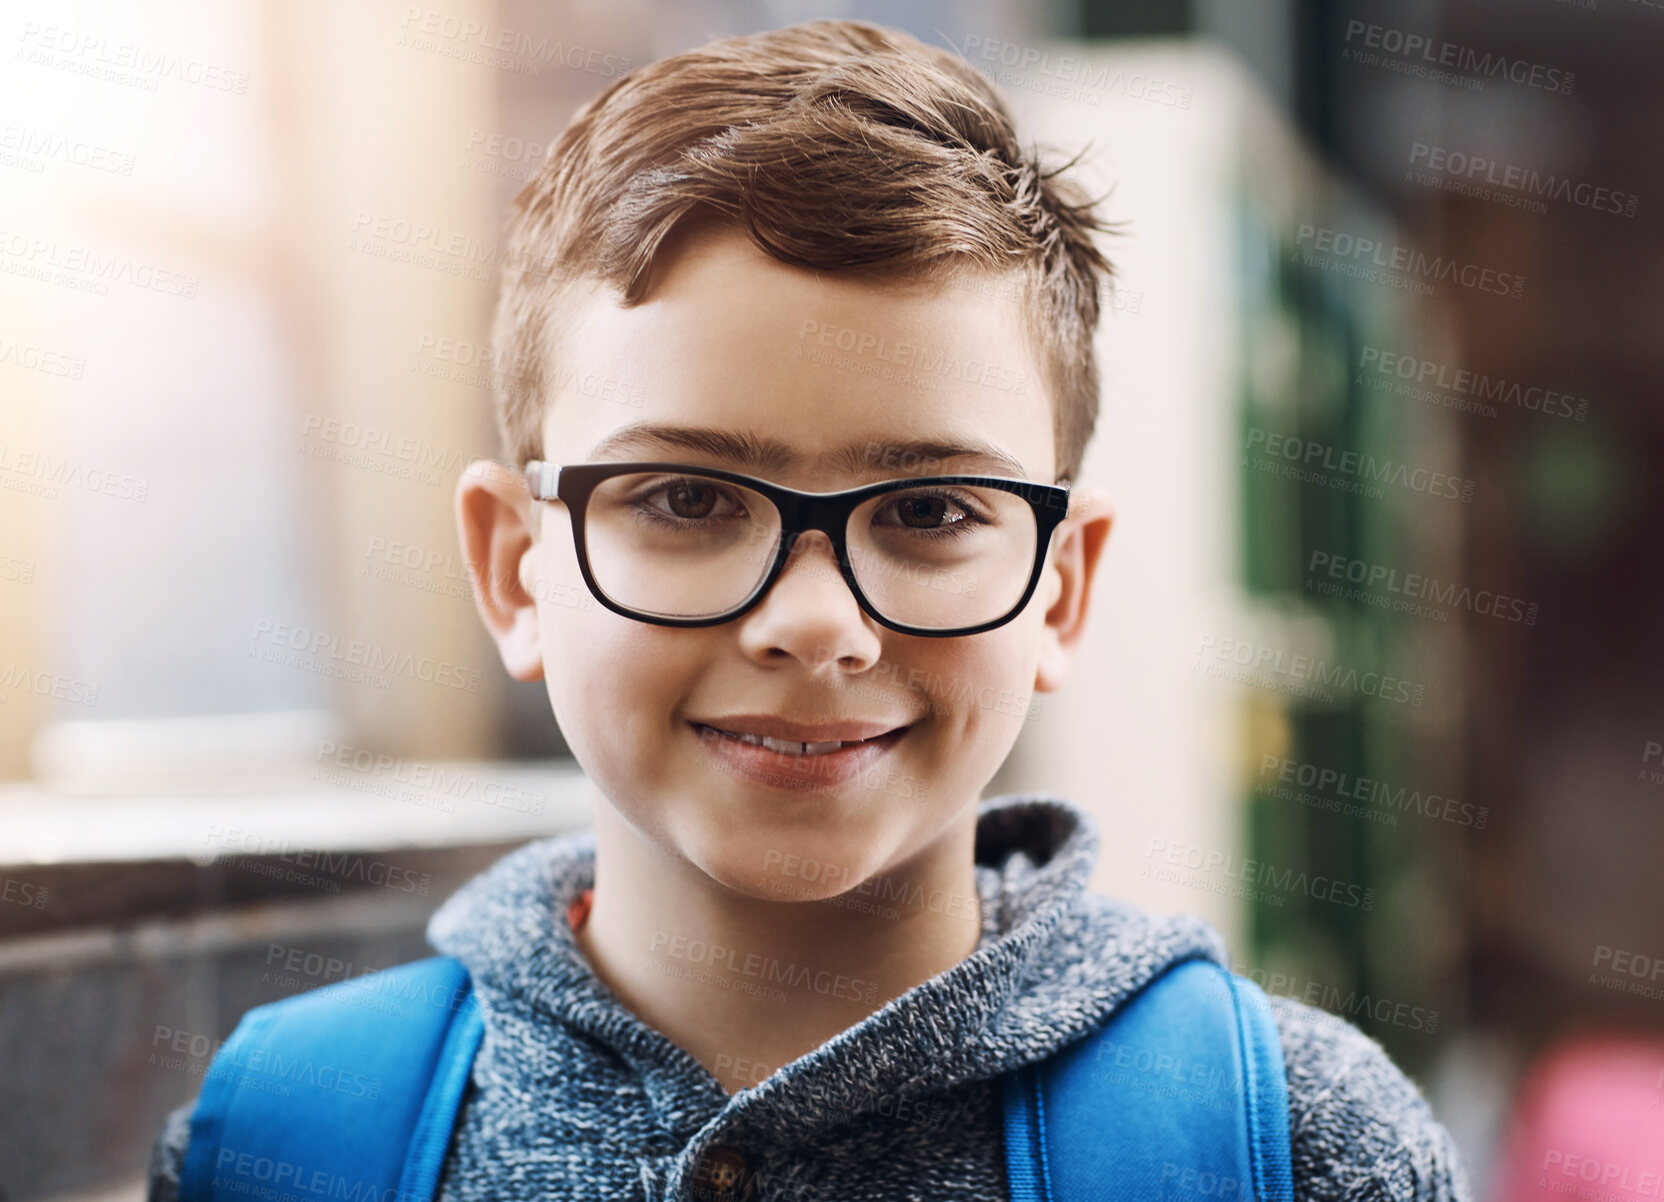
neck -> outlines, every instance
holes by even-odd
[[[903,994],[971,956],[980,942],[981,914],[973,861],[977,806],[972,804],[934,841],[905,862],[886,867],[878,893],[848,892],[845,901],[786,901],[752,898],[728,889],[690,862],[667,854],[640,834],[604,798],[595,806],[596,874],[591,909],[576,939],[599,977],[639,1018],[693,1055],[729,1093],[754,1085]]]

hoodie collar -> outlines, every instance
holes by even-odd
[[[1099,847],[1098,827],[1089,813],[1053,794],[1011,794],[980,801],[974,856],[984,925],[979,948],[964,961],[916,986],[755,1086],[730,1096],[691,1054],[630,1012],[595,974],[565,919],[567,906],[594,882],[595,835],[589,830],[532,843],[504,858],[460,889],[431,919],[427,936],[435,948],[464,962],[489,1013],[496,1006],[526,1007],[604,1045],[638,1070],[658,1121],[682,1142],[720,1115],[725,1138],[797,1142],[872,1105],[875,1098],[902,1101],[1037,1062],[1090,1031],[1169,963],[1198,956],[1226,963],[1218,934],[1194,916],[1158,917],[1087,890]]]

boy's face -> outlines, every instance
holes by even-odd
[[[914,858],[973,805],[1019,735],[1034,691],[1058,688],[1081,628],[1091,576],[1111,520],[1100,493],[1078,488],[1029,605],[1005,626],[973,636],[913,637],[881,627],[858,607],[822,534],[804,536],[763,601],[733,621],[697,629],[654,626],[613,613],[593,601],[578,571],[568,510],[559,502],[531,502],[523,484],[505,475],[469,471],[459,490],[459,516],[483,614],[514,677],[545,680],[554,713],[578,761],[613,806],[647,839],[735,891],[762,898],[835,896]],[[1056,477],[1050,405],[1011,302],[972,290],[873,283],[786,266],[760,252],[740,234],[721,230],[695,237],[659,263],[649,300],[630,310],[595,292],[560,331],[552,376],[566,384],[545,409],[544,458],[557,465],[649,459],[724,468],[806,490],[827,491],[912,475],[981,474],[1052,483]],[[738,750],[705,727],[735,728],[757,714],[813,726],[856,722],[899,731],[840,783],[807,755],[794,757],[744,745]],[[596,448],[628,427],[692,428],[783,444],[791,459],[768,469],[727,458],[714,447],[637,433],[630,443]],[[966,456],[923,458],[904,449],[918,442],[982,446],[1012,462]],[[852,446],[864,467],[834,466],[828,454]],[[810,880],[802,860],[823,865]]]

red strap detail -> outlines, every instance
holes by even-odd
[[[567,920],[572,930],[576,932],[582,927],[589,914],[593,898],[593,888],[585,888],[579,896],[570,903],[567,909]]]

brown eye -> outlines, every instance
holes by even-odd
[[[666,494],[672,513],[681,518],[694,519],[708,516],[717,501],[715,490],[707,485],[688,482],[666,488]]]
[[[678,526],[684,530],[709,529],[718,524],[748,518],[749,512],[742,498],[726,485],[708,479],[692,477],[660,478],[639,494],[630,504],[640,519],[666,526]]]
[[[874,514],[874,526],[911,530],[921,535],[934,534],[946,537],[968,532],[987,523],[976,502],[939,489],[922,489],[896,494],[885,501]]]
[[[903,498],[898,503],[898,512],[904,525],[914,528],[933,528],[943,521],[949,505],[946,497],[925,495],[916,495]]]

